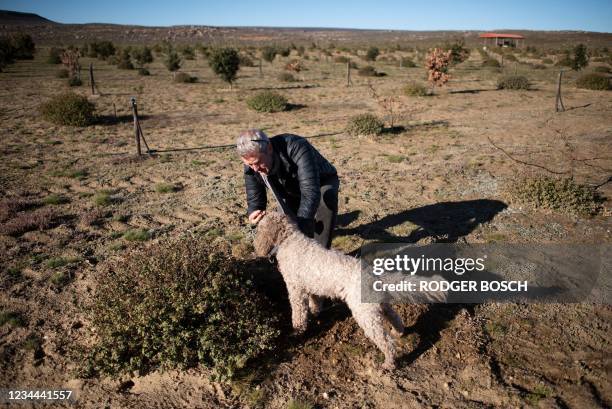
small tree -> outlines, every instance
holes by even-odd
[[[211,69],[226,82],[230,84],[230,89],[232,88],[232,84],[235,79],[240,66],[240,58],[238,52],[232,48],[219,48],[221,49],[216,49],[211,52],[208,61]]]
[[[456,41],[451,45],[447,48],[451,51],[451,61],[450,59],[451,64],[458,64],[464,62],[468,58],[470,54],[470,50],[464,47],[464,41],[465,40],[461,39]]]
[[[378,56],[380,53],[379,49],[376,47],[370,47],[367,51],[366,56],[366,60],[371,61],[375,61]]]
[[[144,65],[147,64],[152,63],[154,59],[150,48],[146,46],[133,50],[132,55],[139,67],[140,68],[144,68]]]
[[[134,69],[134,67],[131,61],[130,49],[123,49],[120,54],[119,57],[117,64],[117,67],[121,69],[130,69],[128,70]]]
[[[582,69],[588,65],[588,61],[587,48],[584,44],[578,44],[574,49],[574,55],[571,61],[571,68],[576,71],[578,71]]]
[[[13,35],[11,39],[13,47],[14,53],[14,58],[19,60],[24,59],[33,59],[35,51],[35,45],[30,35],[22,33],[18,33]]]
[[[442,86],[447,83],[450,77],[448,73],[448,67],[450,63],[452,51],[444,51],[439,48],[435,48],[427,55],[425,65],[428,72],[428,80],[432,87],[432,94],[433,94],[435,86]]]
[[[268,46],[267,46],[262,49],[262,58],[266,61],[270,63],[272,63],[277,53],[277,52],[276,48]]]
[[[181,59],[176,51],[172,50],[170,50],[167,55],[164,61],[164,64],[169,71],[173,73],[173,79],[176,71],[180,69],[181,65]]]

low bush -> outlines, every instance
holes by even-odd
[[[268,113],[284,111],[288,108],[288,103],[287,99],[283,96],[277,93],[270,91],[265,91],[255,95],[247,100],[247,106],[252,109],[259,112],[266,112]]]
[[[47,102],[41,105],[40,110],[43,117],[47,120],[58,125],[79,126],[86,126],[90,124],[94,121],[94,117],[95,105],[88,101],[86,97],[77,94],[73,92],[68,92],[56,96]]]
[[[505,60],[508,61],[514,62],[518,61],[517,57],[513,54],[505,54],[504,57]]]
[[[416,67],[416,66],[415,62],[411,59],[406,57],[402,57],[401,60],[401,66],[404,67],[411,68]]]
[[[593,90],[611,90],[610,79],[606,76],[601,74],[595,73],[590,73],[580,76],[577,80],[575,85],[579,88]]]
[[[54,47],[49,50],[49,53],[47,59],[47,63],[50,64],[61,64],[61,58],[62,50]]]
[[[554,179],[549,177],[536,177],[534,178],[526,178],[512,185],[511,190],[513,196],[521,202],[531,205],[536,208],[544,208],[561,211],[567,213],[586,215],[590,215],[598,213],[601,207],[600,204],[601,200],[595,190],[590,186],[578,184],[571,178]]]
[[[278,79],[283,82],[295,82],[297,81],[295,77],[290,73],[286,72],[283,72],[279,74]]]
[[[526,77],[517,75],[512,75],[510,76],[506,76],[499,79],[497,83],[497,89],[523,90],[528,90],[530,85],[529,81]]]
[[[376,71],[375,67],[369,66],[364,66],[358,70],[358,74],[361,76],[371,77],[375,77],[384,76],[385,74],[381,72]]]
[[[492,58],[487,58],[482,62],[482,66],[484,67],[499,68],[500,66],[500,64],[496,59]]]
[[[350,135],[355,136],[368,136],[377,135],[382,133],[384,127],[384,123],[376,116],[372,114],[360,114],[351,118],[346,128],[346,132]]]
[[[139,68],[138,70],[138,74],[142,76],[149,76],[150,74],[150,72],[145,68]]]
[[[545,64],[553,64],[553,60],[550,58],[544,58],[543,60],[542,58],[542,63]]]
[[[80,86],[82,85],[82,81],[80,78],[76,77],[72,77],[68,79],[68,85],[72,87],[76,86]]]
[[[279,319],[267,299],[256,291],[253,283],[252,268],[245,267],[216,242],[205,236],[195,235],[156,243],[107,264],[96,278],[96,290],[88,310],[97,338],[95,346],[89,351],[82,375],[108,374],[115,375],[133,371],[143,374],[157,368],[183,368],[201,365],[213,368],[219,378],[231,378],[235,371],[263,352],[274,348],[276,339],[280,332],[277,325]]]
[[[197,82],[197,77],[193,77],[190,75],[186,73],[180,72],[181,73],[176,73],[174,77],[174,81],[178,83],[193,83]]]
[[[403,89],[404,94],[408,96],[426,96],[430,95],[428,88],[423,84],[415,81],[408,83]]]
[[[44,208],[18,213],[4,223],[0,225],[0,234],[3,234],[13,236],[18,236],[29,231],[38,230],[44,230],[53,227],[59,219],[58,215],[52,208],[44,207]]]

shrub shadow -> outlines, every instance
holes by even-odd
[[[118,116],[110,115],[98,115],[93,123],[96,125],[106,125],[125,124],[133,122],[133,114],[124,114],[122,115],[116,115]],[[140,121],[142,121],[150,118],[150,115],[139,115],[138,117]]]

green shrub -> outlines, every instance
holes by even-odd
[[[123,238],[128,241],[146,241],[150,239],[151,237],[150,233],[145,229],[130,229],[126,231],[125,231],[123,235]]]
[[[240,58],[238,52],[232,48],[213,49],[208,58],[209,65],[215,74],[216,74],[231,86],[235,80],[240,66]]]
[[[412,82],[407,84],[403,89],[405,95],[410,96],[426,96],[430,95],[428,88],[423,84],[415,81]]]
[[[54,47],[49,50],[49,53],[47,59],[47,63],[50,64],[61,64],[61,58],[62,50]]]
[[[149,76],[150,74],[150,72],[145,68],[139,68],[138,70],[138,74],[142,76]]]
[[[74,76],[68,79],[68,85],[72,87],[77,86],[81,86],[82,84],[82,83],[81,79],[75,76]]]
[[[598,213],[600,209],[600,199],[597,193],[591,186],[578,184],[571,178],[554,179],[549,177],[537,177],[533,178],[526,178],[514,184],[510,189],[514,197],[520,201],[534,206],[536,208],[546,208],[576,214],[589,215]]]
[[[93,200],[96,205],[99,206],[106,206],[112,204],[112,198],[110,192],[106,191],[100,191],[93,196]]]
[[[362,76],[371,77],[381,76],[381,74],[377,72],[375,68],[372,66],[364,66],[358,70],[358,75]]]
[[[158,193],[171,193],[179,191],[182,187],[178,184],[172,183],[159,183],[155,185],[155,191]]]
[[[367,51],[365,57],[367,61],[375,61],[378,56],[380,53],[379,49],[376,47],[370,47]]]
[[[402,57],[401,59],[401,63],[402,67],[406,67],[411,68],[416,67],[416,66],[415,62],[411,59],[406,57]]]
[[[129,371],[137,371],[142,374],[157,368],[191,367],[199,364],[213,368],[220,377],[231,378],[235,370],[265,351],[273,349],[278,335],[277,316],[267,300],[254,289],[252,268],[245,267],[209,238],[200,235],[183,237],[158,243],[107,264],[96,278],[97,285],[92,302],[88,309],[97,338],[97,344],[91,349],[83,375],[103,374],[116,375]]]
[[[284,111],[288,108],[288,103],[287,99],[283,96],[277,93],[270,91],[264,91],[257,94],[247,100],[247,106],[252,109],[259,112],[268,112],[268,113]]]
[[[68,203],[69,201],[66,197],[58,194],[51,194],[49,195],[43,199],[43,203],[47,205],[58,205]]]
[[[482,66],[484,67],[499,68],[500,66],[500,64],[496,59],[492,58],[487,58],[482,62]]]
[[[123,49],[118,58],[117,67],[120,69],[125,69],[130,70],[134,69],[134,65],[132,64],[131,59],[130,53],[128,49]]]
[[[164,60],[164,64],[167,69],[171,72],[174,72],[181,68],[182,61],[177,52],[173,50],[169,50],[168,54]]]
[[[279,74],[278,79],[283,82],[295,82],[297,81],[295,77],[290,73],[286,72],[283,72]]]
[[[87,98],[72,92],[67,92],[54,97],[40,107],[41,113],[46,120],[59,125],[80,126],[86,126],[92,123],[94,118],[95,105],[87,100]]]
[[[277,49],[276,48],[267,46],[262,49],[262,58],[266,61],[270,63],[272,63],[277,53]]]
[[[544,58],[543,60],[542,58],[542,63],[545,64],[553,64],[553,60],[550,58]]]
[[[10,311],[2,311],[0,314],[0,326],[7,324],[13,327],[22,327],[26,326],[26,321],[22,314],[18,312]]]
[[[526,77],[517,75],[509,75],[511,76],[506,76],[499,79],[497,83],[497,89],[523,90],[528,90],[530,85],[529,81]]]
[[[197,77],[193,77],[190,75],[186,73],[180,72],[182,73],[177,73],[174,77],[174,81],[178,83],[193,83],[197,82]]]
[[[504,56],[504,60],[507,61],[515,62],[518,61],[517,57],[513,54],[505,54]]]
[[[350,135],[357,136],[364,136],[377,135],[382,133],[384,125],[382,121],[379,118],[372,114],[362,114],[352,117],[346,128],[346,132]]]
[[[576,84],[578,88],[593,90],[610,90],[610,80],[607,76],[596,73],[589,73],[581,76],[577,79]]]

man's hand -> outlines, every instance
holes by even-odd
[[[266,211],[264,210],[254,210],[249,216],[249,222],[252,224],[257,224],[263,217],[266,213]]]

